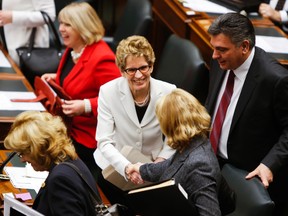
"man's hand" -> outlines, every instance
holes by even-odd
[[[246,177],[246,179],[250,179],[256,176],[258,176],[263,184],[265,188],[268,188],[270,183],[274,182],[273,181],[273,174],[269,168],[263,164],[261,163],[255,170],[249,173]]]
[[[258,11],[264,18],[268,18],[274,21],[281,22],[281,19],[280,12],[272,8],[269,4],[263,3],[261,3],[259,7],[259,11]]]

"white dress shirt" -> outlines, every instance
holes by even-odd
[[[233,92],[230,102],[230,103],[227,109],[226,116],[223,123],[222,127],[221,134],[218,146],[218,155],[223,158],[226,159],[228,158],[227,149],[227,145],[228,137],[230,130],[232,120],[237,103],[243,86],[249,69],[255,53],[255,48],[253,48],[249,56],[246,60],[241,66],[234,70],[233,71],[235,75],[234,85]],[[219,93],[213,117],[213,124],[215,117],[216,113],[226,85],[229,73],[226,73]]]

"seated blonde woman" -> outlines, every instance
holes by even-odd
[[[62,121],[61,117],[55,116],[45,112],[31,111],[26,111],[17,116],[8,135],[4,140],[4,144],[6,148],[17,152],[22,162],[30,162],[35,171],[49,171],[48,177],[36,197],[32,207],[34,209],[45,215],[59,216],[68,215],[77,215],[88,216],[95,215],[95,211],[93,203],[89,195],[89,191],[87,186],[76,172],[69,166],[62,164],[62,162],[69,162],[77,166],[84,176],[93,190],[97,193],[96,183],[92,175],[87,167],[77,155],[74,147],[70,139],[67,134],[67,129]]]

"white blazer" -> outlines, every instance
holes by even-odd
[[[98,101],[98,121],[96,133],[96,140],[98,141],[97,148],[94,154],[96,162],[101,169],[106,168],[110,163],[115,169],[115,170],[125,177],[125,166],[131,163],[119,152],[124,145],[129,145],[139,150],[153,161],[158,157],[169,158],[175,151],[171,149],[168,145],[164,144],[161,129],[155,113],[155,107],[157,99],[171,92],[176,86],[169,83],[150,78],[150,101],[145,114],[140,124],[139,122],[133,98],[126,78],[120,77],[101,86]]]
[[[55,16],[56,16],[54,0],[2,0],[2,10],[8,10],[12,11],[12,23],[4,25],[4,32],[7,46],[9,54],[16,63],[19,64],[19,60],[18,56],[16,52],[16,48],[23,46],[28,46],[29,39],[32,31],[32,27],[37,27],[37,30],[35,38],[35,46],[40,47],[49,47],[49,38],[48,27],[43,25],[45,23],[41,14],[40,10],[44,11],[50,16],[52,20],[55,20]]]

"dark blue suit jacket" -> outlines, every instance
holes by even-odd
[[[44,185],[39,191],[34,202],[33,207],[35,209],[46,216],[53,215],[53,216],[60,215],[58,216],[71,215],[88,216],[95,215],[94,207],[89,195],[89,191],[87,186],[77,173],[69,166],[60,164],[52,167],[46,180]],[[92,175],[85,164],[79,159],[70,162],[71,162],[79,168],[91,186],[95,191],[97,193],[96,183]]]

